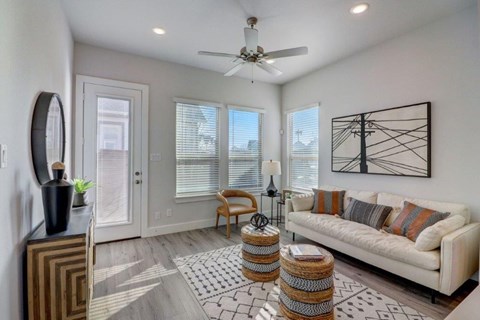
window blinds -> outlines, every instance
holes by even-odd
[[[318,107],[314,107],[295,112],[288,113],[288,137],[289,183],[290,187],[300,189],[309,189],[318,186],[318,138],[319,118]]]
[[[208,106],[183,103],[176,103],[176,192],[177,196],[190,196],[210,194],[217,192],[219,188],[219,134],[218,125],[219,111],[217,107]]]
[[[229,109],[229,156],[228,173],[229,188],[240,189],[255,191],[262,189],[263,183],[261,172],[261,166],[263,158],[263,148],[262,143],[263,131],[263,114],[259,112],[236,109]]]

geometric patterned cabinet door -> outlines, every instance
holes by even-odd
[[[72,210],[69,226],[66,231],[52,235],[46,235],[44,223],[38,227],[27,241],[27,274],[28,296],[28,312],[30,320],[79,319],[87,319],[88,309],[92,294],[94,253],[93,228],[94,230],[93,207],[91,206]]]

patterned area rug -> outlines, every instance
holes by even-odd
[[[278,298],[280,293],[278,281],[264,283],[251,281],[245,278],[241,271],[241,244],[212,251],[175,259],[176,265],[208,315],[212,319],[262,319],[284,319],[279,312]],[[428,320],[432,319],[414,310],[337,272],[334,276],[335,290],[334,297],[335,319],[374,320]]]

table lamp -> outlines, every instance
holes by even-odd
[[[273,179],[273,175],[281,175],[281,166],[279,161],[275,161],[269,160],[271,161],[263,161],[262,163],[262,167],[261,171],[262,175],[270,175],[270,183],[266,189],[268,196],[273,196],[277,193],[277,189],[274,184]]]

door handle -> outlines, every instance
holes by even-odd
[[[135,172],[135,176],[140,176],[141,174],[141,172],[137,171]]]
[[[135,180],[135,184],[138,184],[136,185],[141,184],[142,181],[140,180]]]

